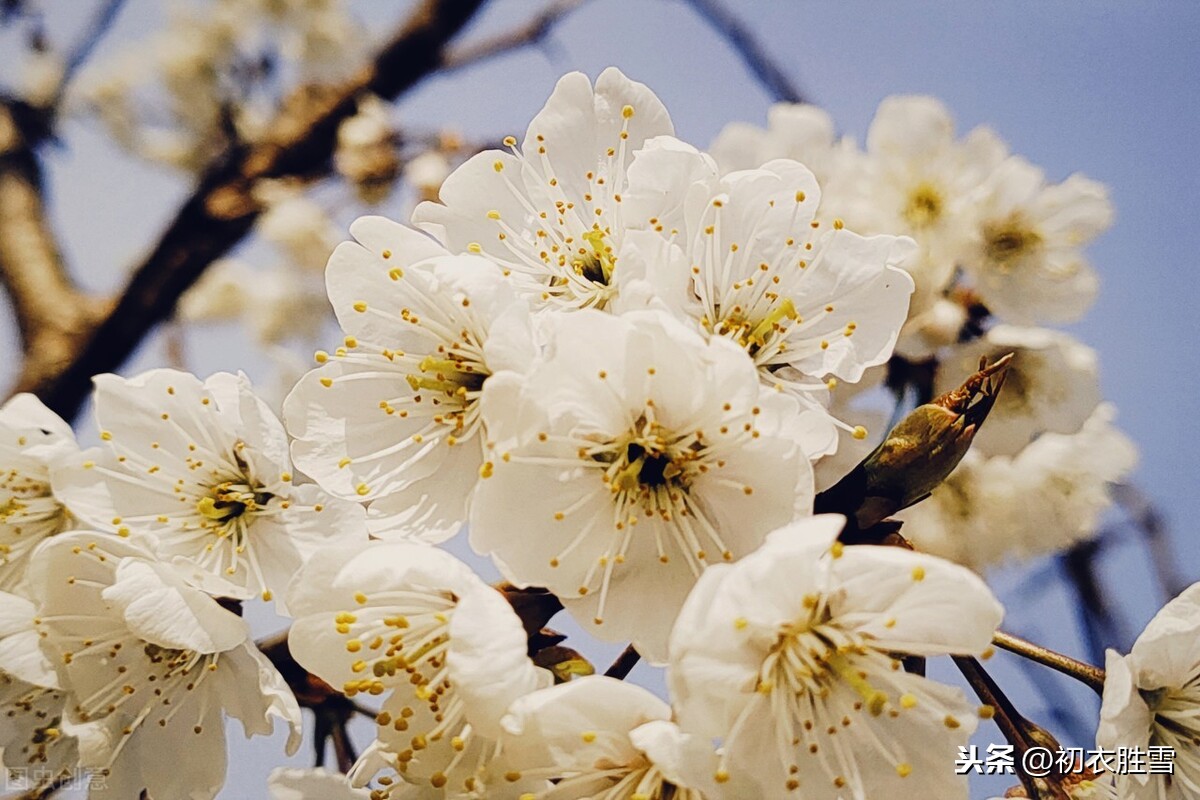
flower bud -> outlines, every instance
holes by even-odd
[[[980,369],[957,388],[919,406],[891,430],[885,440],[839,483],[817,496],[814,513],[836,512],[845,514],[852,520],[848,529],[851,533],[865,531],[891,515],[923,499],[952,472],[966,453],[979,427],[992,408],[1012,357],[1010,353],[989,365],[981,359]]]

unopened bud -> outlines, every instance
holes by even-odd
[[[965,455],[977,431],[993,406],[1012,357],[1010,353],[989,365],[981,361],[979,371],[968,378],[961,386],[918,407],[893,428],[881,444],[835,486],[818,496],[815,507],[817,513],[833,512],[846,514],[858,531],[866,530],[893,514],[927,497],[954,469]]]

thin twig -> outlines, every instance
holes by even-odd
[[[64,72],[54,96],[51,105],[58,106],[71,79],[87,61],[96,47],[111,27],[126,0],[104,0],[84,28],[81,37],[71,49],[65,63]]]
[[[609,668],[604,672],[605,676],[624,680],[636,665],[640,659],[640,655],[631,643],[622,652]]]
[[[759,82],[775,100],[796,103],[808,102],[792,80],[772,58],[750,29],[746,26],[719,0],[684,0],[687,4],[713,28],[728,43]]]
[[[1141,535],[1142,540],[1149,553],[1151,563],[1164,603],[1182,592],[1190,584],[1178,572],[1176,559],[1171,551],[1167,525],[1162,515],[1142,490],[1128,483],[1118,483],[1110,487],[1111,494]]]
[[[1045,797],[1048,790],[1056,800],[1069,800],[1059,781],[1030,775],[1024,768],[1024,754],[1032,748],[1045,746],[1035,734],[1032,725],[1019,714],[1015,707],[978,661],[973,657],[953,656],[953,661],[981,701],[994,709],[993,719],[1009,744],[1014,748],[1014,763],[1018,777],[1028,797],[1035,800]]]
[[[998,631],[993,638],[993,644],[1003,649],[1046,666],[1083,683],[1098,694],[1103,694],[1105,675],[1104,670],[1010,634]]]
[[[449,48],[443,58],[441,70],[443,74],[482,62],[510,52],[541,44],[551,32],[555,26],[589,0],[555,0],[538,14],[520,26],[493,36]]]
[[[99,323],[66,364],[49,375],[23,374],[19,387],[37,392],[45,403],[65,418],[73,419],[89,392],[92,375],[117,369],[154,326],[170,317],[179,298],[213,261],[229,251],[249,233],[264,208],[252,191],[261,180],[287,178],[311,179],[328,173],[340,123],[357,113],[358,98],[368,93],[393,100],[442,67],[444,47],[466,24],[486,0],[424,0],[373,60],[348,81],[336,88],[306,87],[294,94],[259,143],[237,145],[204,172],[193,195],[186,201],[144,260],[137,267],[112,311]]]

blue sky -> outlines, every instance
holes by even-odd
[[[1138,443],[1143,457],[1136,479],[1165,511],[1174,527],[1174,548],[1185,574],[1200,576],[1200,552],[1191,533],[1192,498],[1197,490],[1197,419],[1200,415],[1200,366],[1195,305],[1200,298],[1200,169],[1195,152],[1200,121],[1200,52],[1193,37],[1200,26],[1200,4],[1185,1],[1128,3],[1112,0],[982,3],[925,0],[819,2],[744,0],[731,4],[810,99],[826,107],[844,132],[861,137],[880,99],[893,93],[928,93],[944,99],[964,129],[985,122],[1056,180],[1078,171],[1109,184],[1117,211],[1116,224],[1090,251],[1104,285],[1089,318],[1069,329],[1101,352],[1104,391],[1120,407],[1118,422]],[[577,68],[593,75],[611,64],[653,87],[670,109],[680,136],[702,147],[732,119],[763,123],[770,100],[732,53],[683,3],[672,0],[593,0],[560,26],[543,49],[523,51],[424,85],[398,105],[398,119],[416,127],[456,125],[474,138],[520,134],[562,73]],[[89,122],[70,122],[50,160],[50,187],[55,221],[73,267],[86,286],[111,289],[188,190],[187,182],[170,172],[133,162],[115,151]],[[1157,607],[1139,550],[1118,546],[1104,568],[1136,631]],[[261,797],[264,775],[277,760],[280,739],[245,746],[235,739],[227,800]],[[239,352],[228,332],[191,342],[197,372],[243,368],[255,376],[264,364]],[[1079,646],[1061,588],[1049,587],[1035,629],[1079,653]],[[164,3],[130,0],[101,55],[131,41],[161,19]],[[542,7],[532,0],[494,0],[467,34],[472,37],[502,30]],[[409,3],[361,0],[353,6],[376,30],[388,28]],[[1022,685],[1029,716],[1038,717],[1040,701],[1020,674],[999,664],[998,673]],[[83,19],[80,1],[60,25],[50,3],[51,31],[66,34]],[[13,39],[0,36],[0,84],[12,66]],[[162,363],[153,345],[139,356],[138,367]],[[0,326],[2,346],[13,347],[11,321]],[[1034,625],[1017,610],[1015,622]],[[1000,741],[993,729],[981,741]]]

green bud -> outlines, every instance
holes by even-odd
[[[890,431],[885,440],[839,483],[817,497],[814,510],[818,513],[835,512],[845,514],[850,520],[850,530],[865,531],[895,513],[924,499],[951,473],[965,455],[976,433],[993,406],[1012,358],[1010,353],[990,365],[981,359],[980,369],[957,388],[915,409]]]

